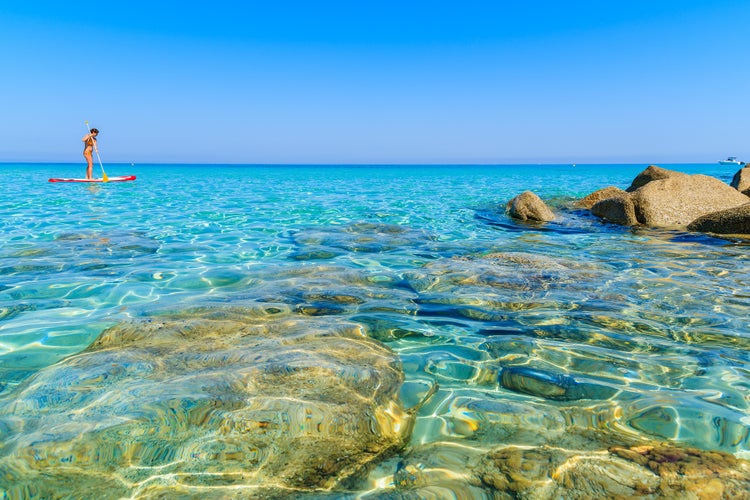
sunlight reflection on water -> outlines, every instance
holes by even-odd
[[[37,166],[16,174],[29,178],[22,186],[12,184],[0,199],[0,362],[0,393],[7,399],[33,373],[86,348],[107,326],[195,307],[260,306],[302,317],[350,321],[397,353],[406,377],[399,397],[407,408],[416,406],[436,382],[440,388],[416,415],[409,456],[418,457],[423,446],[438,449],[426,468],[410,468],[388,461],[369,478],[374,486],[396,468],[406,483],[459,474],[467,459],[498,444],[584,446],[569,434],[606,431],[633,441],[652,439],[747,455],[750,451],[750,331],[747,322],[750,275],[746,244],[677,232],[629,229],[609,225],[565,207],[565,201],[610,184],[626,186],[639,167],[535,170],[529,167],[401,168],[275,168],[138,167],[136,183],[89,188],[46,184],[47,169]],[[560,219],[541,228],[520,225],[505,217],[503,203],[529,187],[545,198],[560,198]]]

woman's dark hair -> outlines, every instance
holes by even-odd
[[[97,128],[92,128],[91,131],[91,133],[97,133],[98,135],[99,131]]]

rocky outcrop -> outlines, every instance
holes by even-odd
[[[631,184],[626,190],[628,192],[632,192],[645,185],[653,181],[665,179],[676,176],[685,176],[686,174],[662,168],[654,165],[650,165],[633,180]]]
[[[580,207],[591,203],[590,209],[594,215],[621,225],[632,225],[641,224],[649,227],[672,228],[684,228],[697,219],[705,215],[738,207],[750,202],[750,198],[716,178],[704,175],[690,175],[658,167],[652,165],[639,174],[625,192],[611,187],[593,193],[579,202]]]
[[[695,220],[688,225],[688,230],[720,234],[729,234],[746,235],[750,234],[750,203],[721,211],[705,215]]]
[[[573,204],[577,208],[581,208],[590,209],[597,203],[603,200],[620,196],[627,195],[626,191],[614,186],[610,186],[605,188],[600,189],[577,201]]]
[[[700,174],[693,175],[679,174],[649,182],[631,193],[638,221],[642,224],[652,227],[684,227],[697,218],[707,214],[735,207],[750,202],[749,198],[718,179]]]
[[[511,217],[525,221],[549,222],[555,220],[555,215],[537,195],[530,191],[525,191],[511,200],[506,207]]]
[[[733,187],[745,195],[750,196],[750,166],[746,165],[735,174],[730,184]]]
[[[635,206],[629,193],[620,190],[620,192],[611,197],[598,202],[591,207],[591,212],[595,215],[611,222],[622,225],[635,225],[639,223],[636,215]]]
[[[357,323],[292,315],[272,309],[208,310],[116,326],[104,332],[88,350],[38,372],[0,402],[0,490],[14,498],[92,498],[97,491],[107,491],[107,497],[159,497],[160,493],[194,498],[203,497],[210,486],[216,497],[261,497],[263,491],[291,497],[297,492],[328,490],[403,446],[411,430],[411,416],[397,403],[403,376],[397,356],[383,345],[366,337]]]

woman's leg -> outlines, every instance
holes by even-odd
[[[86,179],[92,179],[93,177],[93,159],[91,154],[90,153],[88,154],[84,153],[84,157],[86,158],[87,164],[86,175]]]

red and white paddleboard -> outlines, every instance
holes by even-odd
[[[103,178],[86,179],[84,178],[50,178],[48,182],[70,182],[93,183],[100,183],[105,182]],[[132,181],[136,179],[136,175],[132,175],[128,176],[124,176],[108,177],[107,182],[117,182]]]

